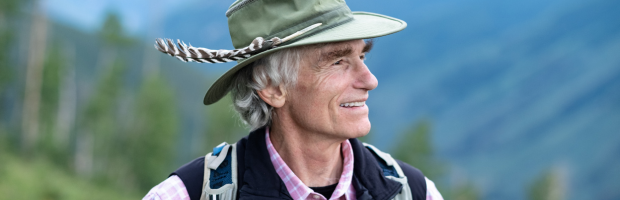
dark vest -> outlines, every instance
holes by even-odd
[[[252,132],[247,136],[237,142],[238,181],[239,187],[237,194],[237,199],[263,199],[267,200],[284,199],[292,199],[284,184],[276,172],[270,159],[265,140],[265,129],[261,128]],[[392,180],[385,178],[376,155],[363,146],[363,145],[358,139],[350,139],[352,149],[354,156],[354,168],[352,184],[356,191],[357,200],[387,200],[391,199],[401,191],[402,184]],[[204,156],[196,159],[182,166],[170,175],[177,175],[183,182],[191,199],[196,200],[200,200],[204,174]],[[426,185],[425,178],[421,171],[401,161],[397,161],[407,178],[412,194],[414,200],[426,200]]]

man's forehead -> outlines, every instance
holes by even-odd
[[[366,44],[367,43],[363,40],[359,39],[360,40],[354,40],[338,42],[325,43],[317,44],[315,48],[325,52],[326,51],[332,51],[336,50],[349,49],[353,50],[354,47],[361,47],[363,48]]]
[[[312,66],[319,66],[325,64],[324,62],[329,62],[340,57],[347,56],[352,54],[365,53],[369,52],[372,45],[372,40],[365,41],[360,39],[361,40],[354,40],[341,42],[325,43],[310,45],[302,47],[304,49],[302,55],[302,62],[305,62]]]
[[[310,50],[308,56],[313,57],[319,58],[319,60],[328,60],[334,57],[338,57],[348,55],[354,53],[365,53],[369,52],[372,46],[372,40],[365,41],[360,39],[361,40],[354,40],[341,42],[325,43],[317,44],[308,46],[307,49]]]

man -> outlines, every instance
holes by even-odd
[[[377,87],[378,81],[363,62],[373,43],[363,40],[397,32],[407,27],[404,21],[373,13],[351,12],[343,0],[237,0],[227,11],[230,33],[236,50],[213,50],[188,46],[178,41],[178,47],[170,40],[157,40],[156,49],[185,61],[210,62],[238,61],[237,65],[220,77],[208,91],[203,101],[207,105],[212,104],[231,91],[234,106],[242,118],[253,131],[235,144],[218,146],[213,153],[195,160],[181,167],[167,179],[152,189],[143,199],[348,199],[443,199],[432,182],[424,177],[420,171],[400,161],[393,160],[390,156],[369,145],[363,144],[354,138],[365,136],[370,130],[367,105],[368,91]]]

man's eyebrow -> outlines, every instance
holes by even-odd
[[[353,48],[349,45],[348,45],[341,47],[332,49],[328,51],[320,53],[319,59],[319,63],[321,62],[334,60],[335,59],[339,57],[341,57],[352,54],[353,52]],[[362,51],[362,53],[369,53],[372,48],[374,43],[372,39],[368,39],[370,40],[365,40],[365,45]]]
[[[353,51],[351,46],[348,45],[346,46],[328,51],[320,54],[320,61],[330,61],[335,59],[341,57],[351,54]]]
[[[372,39],[367,40],[365,41],[365,45],[362,52],[365,53],[369,53],[371,50],[374,44],[374,40]]]

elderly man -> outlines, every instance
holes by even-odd
[[[206,105],[214,103],[230,92],[236,110],[253,131],[246,137],[234,144],[223,144],[215,148],[213,152],[184,165],[171,174],[169,178],[153,188],[143,199],[325,199],[365,200],[370,199],[443,199],[432,182],[423,176],[420,171],[405,163],[395,160],[371,145],[361,143],[356,138],[367,134],[372,126],[368,118],[369,110],[365,103],[369,96],[368,91],[377,87],[378,81],[365,64],[364,59],[372,47],[372,41],[367,39],[387,35],[405,29],[405,21],[377,14],[362,12],[351,12],[343,0],[238,0],[226,11],[231,37],[236,50],[213,50],[188,46],[179,41],[176,46],[171,40],[157,40],[156,49],[185,61],[206,62],[210,63],[238,61],[237,65],[220,77],[208,91],[204,99]]]

